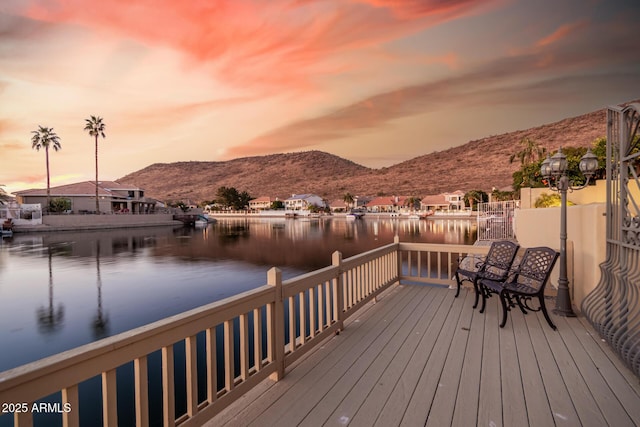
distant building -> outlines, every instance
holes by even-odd
[[[304,210],[308,209],[312,206],[316,206],[321,208],[325,207],[325,202],[321,197],[314,194],[294,194],[289,198],[284,201],[285,209],[290,210]]]
[[[421,200],[420,205],[421,210],[430,210],[434,211],[439,210],[461,210],[465,208],[464,199],[464,192],[457,190],[451,193],[443,193],[436,195],[432,195],[426,196]]]
[[[384,196],[382,197],[376,197],[369,201],[366,205],[367,211],[372,212],[398,212],[402,208],[406,206],[406,203],[410,196]]]
[[[249,201],[249,209],[256,210],[261,210],[270,209],[271,206],[273,202],[278,200],[278,198],[272,198],[268,196],[264,196]]]
[[[100,211],[104,213],[150,213],[155,211],[157,200],[145,197],[144,190],[136,186],[112,181],[98,181],[98,199]],[[95,181],[86,181],[77,183],[54,187],[50,188],[50,199],[63,198],[69,200],[71,204],[71,212],[76,213],[83,213],[94,212],[96,207],[95,199],[96,189]],[[47,207],[47,193],[46,189],[34,189],[19,191],[14,193],[19,204],[40,204]]]
[[[330,202],[330,210],[333,212],[344,212],[348,209],[350,209],[350,208],[345,201],[340,199],[337,199]]]

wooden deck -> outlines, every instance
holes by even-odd
[[[490,299],[485,315],[472,309],[473,291],[463,291],[458,299],[454,298],[455,291],[429,286],[404,285],[394,287],[374,304],[370,304],[348,322],[343,332],[331,338],[293,366],[281,382],[265,381],[209,422],[209,426],[325,425],[332,426],[394,426],[398,425],[459,426],[640,426],[640,386],[638,378],[619,361],[583,318],[565,318],[551,315],[559,330],[551,330],[539,312],[524,316],[519,310],[512,311],[505,329],[498,328],[499,307],[497,298]]]

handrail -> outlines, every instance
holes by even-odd
[[[442,277],[433,277],[429,267],[418,267],[429,275],[401,274],[406,257],[408,272],[412,272],[416,260],[425,260],[446,255],[450,261],[452,253],[465,254],[486,253],[486,248],[472,246],[399,243],[397,239],[393,243],[343,260],[340,252],[334,252],[330,266],[283,281],[281,271],[275,267],[268,271],[267,285],[135,329],[0,373],[0,402],[34,402],[56,392],[62,392],[62,402],[70,404],[71,411],[62,413],[63,426],[79,425],[78,384],[97,375],[102,375],[103,422],[105,426],[117,426],[116,368],[131,363],[134,367],[136,425],[143,426],[149,425],[148,356],[160,350],[162,357],[163,422],[165,426],[181,425],[201,425],[266,378],[279,379],[283,377],[287,367],[326,338],[342,329],[347,318],[390,286],[402,279],[442,284]],[[185,414],[175,414],[174,344],[183,342],[185,347],[187,409]],[[197,341],[205,336],[206,372],[198,372]],[[28,411],[14,415],[15,427],[33,425],[32,414]],[[198,381],[206,381],[207,397],[203,402],[198,399]],[[218,366],[222,366],[223,378],[218,378]]]

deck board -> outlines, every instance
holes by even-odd
[[[285,425],[326,426],[467,425],[510,426],[514,425],[599,426],[640,425],[640,381],[601,340],[584,319],[552,316],[559,329],[553,332],[540,313],[522,314],[518,309],[511,311],[505,328],[499,328],[500,306],[497,298],[488,299],[486,312],[482,314],[472,308],[474,294],[465,289],[457,300],[452,290],[430,286],[404,285],[394,287],[375,304],[369,304],[348,321],[342,334],[328,339],[289,368],[284,379],[278,382],[266,381],[210,421],[208,426]]]

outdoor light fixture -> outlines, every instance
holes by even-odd
[[[597,169],[598,165],[598,158],[588,149],[587,153],[580,159],[579,169],[586,178],[585,184],[574,186],[569,180],[566,174],[567,168],[567,159],[561,147],[554,156],[545,158],[541,166],[541,173],[551,190],[560,192],[561,198],[560,250],[560,269],[558,283],[558,291],[554,313],[561,316],[570,317],[575,317],[572,307],[569,289],[569,282],[567,276],[566,241],[567,239],[567,191],[579,190],[586,187]]]

